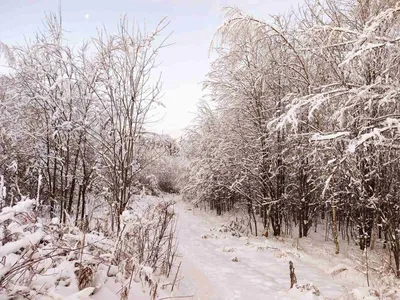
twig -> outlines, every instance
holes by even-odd
[[[176,281],[180,268],[182,262],[180,262],[176,273],[175,276],[174,280],[173,281],[172,287],[171,288],[171,292],[173,291]]]

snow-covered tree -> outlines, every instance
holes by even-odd
[[[395,257],[396,269],[400,268],[399,257],[397,181],[399,121],[398,101],[399,93],[399,3],[395,1],[327,1],[307,1],[305,7],[287,16],[274,16],[268,22],[255,18],[235,9],[228,9],[224,22],[216,32],[212,49],[217,57],[213,63],[205,85],[214,107],[207,115],[200,114],[200,125],[191,136],[194,147],[203,151],[193,159],[191,187],[196,186],[197,193],[203,193],[205,184],[218,174],[230,174],[218,186],[227,186],[227,191],[219,201],[223,204],[230,192],[240,194],[262,217],[267,235],[270,224],[275,235],[281,234],[282,223],[290,230],[293,221],[298,228],[300,237],[307,235],[312,224],[321,218],[327,220],[326,226],[332,228],[332,235],[336,245],[336,254],[339,250],[339,230],[347,240],[355,239],[361,248],[374,247],[377,237],[385,237]],[[210,163],[205,161],[210,152],[213,156]],[[201,176],[206,169],[208,176]],[[214,147],[209,140],[218,143]],[[202,198],[210,202],[212,197]]]

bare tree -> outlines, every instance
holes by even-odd
[[[153,73],[156,67],[156,59],[159,52],[165,45],[167,37],[157,44],[156,39],[165,29],[168,24],[163,18],[152,33],[143,32],[138,28],[134,27],[130,30],[127,19],[123,18],[120,23],[118,33],[110,34],[105,31],[100,32],[98,38],[93,40],[97,53],[95,59],[96,79],[91,83],[98,102],[102,106],[99,116],[102,120],[100,127],[92,134],[98,141],[98,154],[100,174],[109,191],[109,196],[108,200],[113,213],[116,217],[117,229],[120,230],[119,216],[124,210],[133,195],[132,190],[135,176],[156,158],[152,157],[145,161],[140,161],[141,142],[146,134],[145,127],[149,111],[155,106],[160,104],[161,90],[161,77],[155,80]]]

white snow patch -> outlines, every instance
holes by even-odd
[[[347,131],[345,132],[340,132],[329,134],[323,135],[319,133],[314,134],[311,138],[311,141],[322,141],[336,139],[340,137],[346,136],[350,135],[351,132]]]
[[[40,230],[39,230],[34,233],[25,235],[24,237],[19,240],[12,242],[10,242],[0,247],[0,257],[2,257],[9,254],[19,250],[20,248],[24,248],[28,246],[36,244],[44,237],[44,233]]]

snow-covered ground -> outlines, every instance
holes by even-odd
[[[329,254],[329,244],[313,242],[310,238],[297,240],[288,238],[279,239],[260,237],[237,237],[228,232],[221,232],[217,229],[228,222],[229,216],[218,217],[208,212],[201,211],[181,202],[177,202],[175,209],[179,216],[178,227],[179,247],[182,263],[180,276],[179,292],[175,295],[186,296],[193,296],[186,299],[211,300],[260,299],[389,299],[379,294],[379,287],[367,287],[366,276],[355,268],[356,262],[351,261],[347,255],[334,256],[333,248]],[[320,291],[321,296],[317,297],[310,291],[294,289],[290,290],[289,267],[289,260],[294,264],[299,285],[311,283]],[[231,261],[235,257],[239,261]],[[391,299],[399,299],[393,296]]]
[[[287,237],[272,238],[248,236],[228,226],[237,216],[229,214],[217,216],[212,212],[205,212],[183,202],[180,197],[167,195],[164,199],[146,196],[139,200],[133,211],[138,211],[141,204],[156,204],[163,201],[176,201],[173,209],[178,216],[177,234],[178,244],[178,258],[169,278],[156,278],[159,285],[157,297],[152,299],[149,295],[149,287],[142,281],[132,281],[128,299],[137,300],[166,299],[227,300],[244,299],[369,299],[400,299],[399,281],[392,276],[385,276],[381,268],[386,255],[378,249],[369,253],[369,278],[370,284],[368,288],[365,270],[366,258],[356,246],[341,241],[341,254],[335,255],[333,241],[325,241],[322,234],[311,232],[311,237],[299,239]],[[55,267],[46,267],[46,272],[35,277],[30,285],[40,289],[44,283],[49,284],[51,293],[42,299],[105,299],[109,300],[120,299],[122,287],[116,276],[107,276],[107,264],[100,264],[97,269],[95,294],[91,295],[79,292],[74,272],[74,258],[69,257],[59,257],[55,265],[52,259],[43,260],[43,269],[47,262]],[[0,247],[0,255],[7,255],[6,264],[0,271],[7,272],[7,268],[21,257],[15,253],[22,245],[35,244],[32,237],[35,233],[15,242],[8,243]],[[14,208],[5,208],[0,215],[0,219],[16,219],[9,226],[10,231],[16,221],[28,220],[16,214],[25,211],[33,202],[28,200],[17,204]],[[112,241],[88,232],[85,240],[96,248],[112,248]],[[294,263],[298,284],[290,290],[289,261]],[[79,239],[79,234],[65,234],[64,237]],[[85,252],[84,260],[90,261],[92,253]],[[46,248],[41,247],[40,253],[46,253]],[[68,282],[65,284],[54,284],[59,281]],[[176,276],[178,264],[180,270]]]

